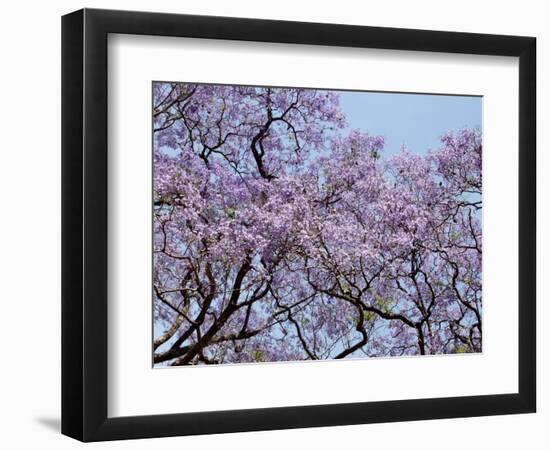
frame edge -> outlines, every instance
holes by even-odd
[[[82,267],[84,254],[82,242],[83,234],[83,179],[82,175],[83,161],[83,100],[84,96],[83,73],[84,11],[80,10],[62,17],[62,68],[61,72],[62,96],[62,130],[61,135],[62,151],[62,338],[62,366],[61,433],[82,441],[84,429],[83,417],[85,409],[83,397],[83,325],[83,278]]]

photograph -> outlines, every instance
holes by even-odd
[[[550,370],[549,289],[544,273],[550,274],[550,176],[543,175],[550,170],[550,126],[540,126],[540,111],[550,111],[550,30],[544,2],[463,1],[453,5],[434,0],[376,2],[207,0],[198,2],[129,0],[45,1],[5,2],[2,25],[2,170],[3,342],[0,449],[81,450],[89,442],[93,449],[305,450],[310,449],[505,450],[550,448],[550,389],[543,388]]]
[[[152,298],[153,320],[152,364],[156,368],[195,365],[288,362],[367,358],[478,354],[483,352],[482,190],[483,96],[432,93],[385,92],[292,87],[207,84],[202,82],[152,81]]]
[[[537,38],[526,28],[509,25],[518,34],[495,33],[490,13],[470,29],[447,14],[431,26],[408,26],[356,21],[354,14],[341,21],[236,16],[233,3],[225,16],[85,9],[66,14],[62,21],[62,288],[62,433],[84,442],[308,428],[351,425],[394,423],[416,421],[420,430],[423,421],[534,413],[537,409],[536,304],[537,182]],[[489,448],[496,437],[519,448],[525,443],[504,437],[502,422],[470,421],[479,428],[469,433]],[[434,438],[439,443],[457,430],[454,420]],[[401,445],[412,446],[409,432],[392,433]],[[387,445],[387,428],[376,439],[367,438],[372,445]],[[361,439],[338,440],[338,445],[353,445]]]

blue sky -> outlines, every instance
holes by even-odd
[[[447,131],[467,127],[482,127],[482,97],[421,94],[412,94],[377,92],[356,92],[341,92],[341,107],[347,118],[350,128],[356,128],[374,135],[383,135],[386,139],[384,154],[387,156],[399,151],[403,144],[416,153],[424,153],[431,148],[437,148],[439,144],[438,137]]]

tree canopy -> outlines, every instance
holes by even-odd
[[[153,361],[159,365],[207,364],[481,352],[482,340],[481,269],[482,252],[481,209],[481,134],[479,130],[455,130],[442,136],[440,147],[421,155],[405,150],[385,158],[383,137],[348,129],[337,92],[307,89],[231,86],[157,82],[153,87],[154,170],[153,203],[154,266],[153,295],[155,328]]]

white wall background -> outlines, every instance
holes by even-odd
[[[0,93],[0,129],[3,135],[0,153],[0,190],[2,210],[0,217],[0,276],[2,301],[0,339],[2,352],[0,378],[0,443],[3,448],[74,448],[83,445],[59,434],[60,396],[60,15],[82,7],[148,10],[169,12],[312,21],[537,36],[538,42],[539,256],[538,260],[539,294],[539,343],[538,347],[539,401],[538,414],[530,415],[463,419],[192,437],[94,444],[94,448],[174,448],[189,447],[234,449],[261,448],[332,448],[337,447],[430,449],[547,448],[550,444],[550,389],[545,381],[550,375],[550,328],[543,326],[550,309],[544,298],[550,290],[542,281],[548,274],[548,260],[542,260],[546,250],[550,251],[550,236],[541,232],[550,225],[548,209],[543,206],[544,199],[549,197],[550,181],[542,179],[544,172],[550,170],[550,157],[542,150],[550,135],[544,108],[550,105],[550,32],[545,2],[533,0],[513,1],[488,1],[464,0],[460,2],[422,1],[314,1],[280,0],[273,2],[235,0],[167,1],[124,0],[75,2],[64,1],[44,2],[19,0],[4,3],[0,20]]]

